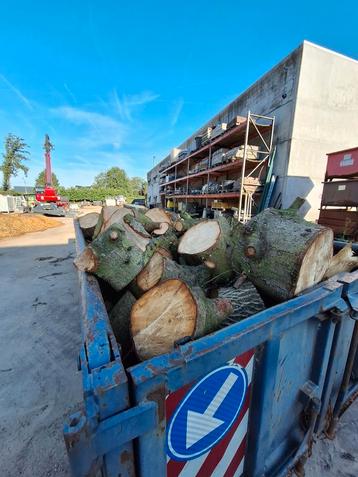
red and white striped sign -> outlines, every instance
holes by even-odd
[[[251,350],[230,361],[228,364],[239,366],[244,369],[247,375],[248,383],[247,391],[241,408],[237,417],[228,431],[219,442],[207,452],[194,459],[188,460],[176,460],[172,457],[167,456],[167,477],[239,477],[243,473],[246,442],[251,385],[254,357],[254,351]],[[193,382],[168,395],[166,399],[166,420],[168,425],[171,418],[180,405],[197,382]]]

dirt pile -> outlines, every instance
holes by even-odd
[[[25,214],[0,214],[0,238],[11,237],[20,235],[25,233],[45,230],[49,228],[60,226],[61,222],[53,218],[47,217],[41,215]]]

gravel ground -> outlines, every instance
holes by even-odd
[[[82,399],[81,378],[75,366],[80,344],[80,328],[79,295],[77,275],[72,264],[74,253],[74,236],[72,219],[59,219],[65,224],[60,227],[9,239],[0,240],[0,287],[2,298],[0,302],[0,457],[2,477],[45,477],[70,475],[62,433],[64,417]]]

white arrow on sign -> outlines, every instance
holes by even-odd
[[[230,373],[207,408],[204,413],[188,410],[187,417],[186,448],[188,449],[201,439],[220,426],[224,421],[214,417],[214,415],[239,377],[235,373]]]

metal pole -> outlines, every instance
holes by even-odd
[[[247,146],[249,134],[250,122],[251,114],[248,110],[247,121],[245,136],[244,151],[243,157],[243,161],[241,175],[240,193],[239,202],[239,216],[238,220],[242,222],[241,217],[242,210],[241,212],[242,205],[243,185],[244,181],[246,164]]]

